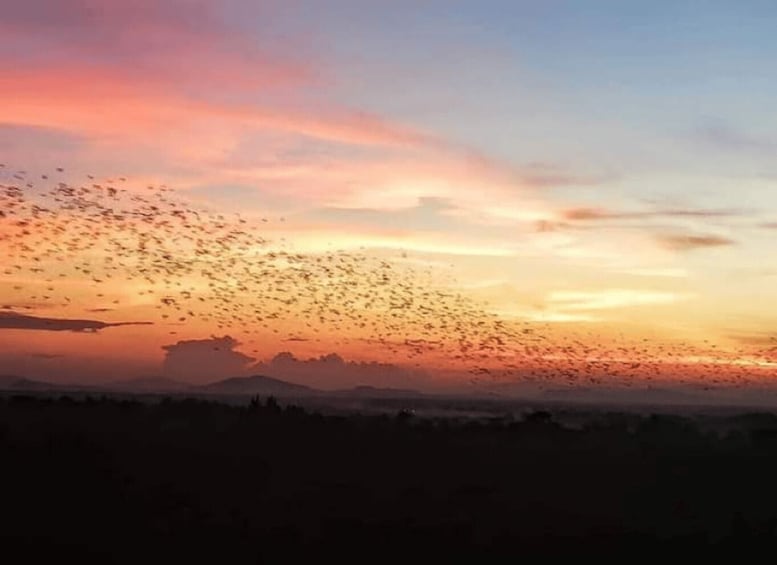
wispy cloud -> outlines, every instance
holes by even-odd
[[[64,357],[64,354],[52,353],[42,353],[39,352],[35,353],[29,353],[28,355],[33,358],[44,359],[58,359]]]
[[[562,210],[560,214],[561,218],[568,221],[585,221],[583,222],[602,220],[633,220],[659,218],[718,218],[733,217],[741,215],[742,211],[730,210],[677,209],[664,209],[645,211],[616,211],[600,208],[579,207]]]
[[[152,134],[164,134],[153,142],[173,151],[175,142],[181,143],[186,135],[203,134],[203,138],[188,141],[202,143],[209,131],[221,136],[229,134],[234,144],[246,130],[272,130],[297,134],[336,142],[373,145],[406,146],[433,143],[433,137],[410,127],[391,123],[368,113],[337,108],[297,109],[268,104],[254,105],[209,101],[152,81],[133,80],[117,69],[99,69],[71,66],[11,71],[0,76],[0,122],[11,124],[60,129],[98,139],[122,139],[139,141]]]
[[[698,138],[710,145],[726,151],[737,151],[764,154],[772,154],[777,153],[777,140],[743,131],[728,124],[718,122],[703,125],[697,128],[695,133]]]
[[[11,8],[0,24],[4,34],[0,44],[24,55],[7,62],[8,71],[0,75],[0,123],[77,136],[82,145],[79,150],[100,163],[120,151],[149,170],[155,169],[177,185],[242,185],[323,206],[393,210],[415,206],[424,198],[451,198],[456,209],[506,221],[547,215],[540,198],[527,199],[525,192],[553,185],[590,184],[601,180],[547,164],[515,167],[403,121],[334,102],[324,95],[331,73],[311,52],[296,53],[294,44],[267,45],[259,37],[228,23],[210,2],[160,3],[144,0],[129,7],[115,3],[103,4],[86,0],[35,0],[28,5]],[[321,143],[315,150],[306,151],[310,143]],[[259,12],[273,9],[261,2]],[[36,47],[33,37],[44,43]]]
[[[153,84],[161,81],[171,84],[200,84],[204,81],[220,81],[218,87],[229,90],[239,87],[290,84],[311,80],[311,69],[292,55],[289,49],[270,49],[233,30],[216,4],[202,1],[176,0],[169,1],[139,0],[130,3],[87,0],[32,0],[6,6],[0,24],[4,42],[17,48],[13,56],[22,59],[27,68],[76,60],[87,62],[93,67],[120,66],[129,80],[152,79]],[[263,2],[255,4],[254,11],[265,16],[271,16],[271,5]]]
[[[589,185],[597,185],[612,181],[615,177],[612,175],[595,175],[574,173],[551,163],[530,163],[521,169],[524,182],[538,188],[554,187],[574,185],[582,186]]]
[[[665,234],[658,236],[658,240],[661,245],[669,249],[679,251],[689,251],[706,248],[717,247],[731,246],[737,243],[733,240],[722,236],[712,235],[698,235],[676,234]]]
[[[677,267],[647,267],[641,268],[621,269],[618,271],[626,274],[643,277],[674,278],[685,278],[689,277],[689,273],[686,269]]]
[[[163,149],[169,156],[199,158],[232,151],[248,133],[259,131],[285,132],[339,143],[398,146],[438,143],[429,134],[407,125],[396,123],[373,114],[323,102],[319,92],[325,85],[320,63],[309,50],[299,54],[292,40],[262,41],[262,34],[248,33],[228,21],[221,6],[208,2],[186,1],[159,2],[142,0],[130,4],[87,0],[35,0],[6,7],[0,25],[0,61],[9,70],[0,77],[0,123],[59,129],[97,141],[126,142]],[[260,24],[271,21],[274,7],[263,1],[248,8]],[[207,152],[197,145],[219,146]]]
[[[777,333],[771,332],[750,333],[736,332],[729,335],[730,338],[745,345],[760,347],[765,347],[774,348],[774,351],[777,351]]]
[[[674,292],[615,288],[595,291],[553,291],[547,296],[546,301],[559,309],[572,311],[583,310],[595,310],[649,305],[670,304],[689,299],[691,295]]]

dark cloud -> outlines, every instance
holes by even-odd
[[[34,358],[43,359],[56,359],[64,357],[65,356],[61,354],[41,353],[30,353],[29,356]]]
[[[237,350],[241,344],[231,336],[213,337],[207,339],[183,340],[171,345],[162,346],[166,353],[162,370],[166,376],[190,383],[205,383],[232,377],[252,375],[263,375],[322,389],[336,389],[364,385],[388,388],[411,388],[426,384],[428,376],[425,372],[406,368],[387,363],[346,361],[339,355],[334,353],[304,360],[296,358],[291,352],[280,352],[269,361],[255,363],[255,359]],[[291,337],[288,341],[303,341]]]
[[[8,310],[2,310],[0,313],[0,329],[33,330],[62,331],[85,332],[96,332],[105,328],[130,325],[148,325],[153,322],[118,322],[112,323],[93,320],[47,318],[27,315]]]
[[[330,389],[348,388],[356,386],[370,386],[382,388],[416,388],[428,384],[428,375],[423,371],[401,367],[390,363],[346,361],[339,355],[334,353],[304,360],[296,358],[291,352],[279,353],[269,361],[258,363],[251,368],[251,372],[321,389]]]
[[[196,340],[182,340],[174,344],[163,346],[166,353],[163,365],[164,373],[168,376],[192,383],[197,382],[208,382],[230,377],[245,375],[251,364],[256,359],[234,350],[241,344],[231,336],[214,337]]]
[[[736,242],[728,238],[712,235],[695,235],[667,234],[658,237],[660,243],[667,248],[680,251],[686,251],[703,248],[726,246],[734,245]]]

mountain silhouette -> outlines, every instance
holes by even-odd
[[[0,390],[10,390],[31,391],[50,390],[56,388],[56,385],[47,382],[34,380],[23,377],[12,375],[0,375]]]
[[[22,378],[18,376],[12,375],[0,375],[0,387],[5,387],[11,385]]]
[[[278,379],[261,375],[229,378],[205,385],[200,386],[195,390],[213,394],[262,394],[285,395],[308,395],[321,394],[323,392],[304,385],[294,384]]]
[[[36,380],[14,375],[0,375],[0,390],[11,391],[43,392],[68,391],[85,391],[127,393],[152,393],[186,395],[191,394],[197,395],[206,394],[299,396],[321,396],[363,398],[400,398],[428,396],[418,391],[410,389],[384,388],[365,385],[333,391],[326,391],[262,375],[229,378],[203,385],[195,385],[161,376],[142,377],[134,379],[87,385],[74,383],[61,384]]]
[[[153,376],[113,382],[103,385],[107,388],[114,390],[130,392],[155,392],[184,393],[192,390],[192,385],[169,378],[157,376]]]
[[[341,396],[346,396],[365,397],[369,398],[376,397],[399,398],[429,396],[413,389],[389,388],[376,387],[368,385],[361,385],[351,388],[334,391],[330,394]]]

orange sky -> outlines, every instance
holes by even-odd
[[[489,35],[440,17],[397,11],[408,31],[407,45],[395,46],[378,19],[345,3],[355,26],[347,35],[336,17],[272,3],[193,3],[182,13],[178,2],[111,3],[38,1],[11,10],[0,24],[0,58],[6,71],[0,77],[0,227],[0,359],[5,370],[53,380],[108,380],[168,372],[169,345],[231,337],[240,343],[216,354],[207,371],[249,372],[282,350],[304,359],[335,353],[350,361],[394,363],[396,384],[470,383],[475,386],[535,379],[582,385],[676,380],[736,385],[771,379],[777,359],[777,268],[771,248],[777,219],[772,142],[757,128],[771,110],[756,98],[742,100],[695,88],[725,75],[703,69],[710,56],[686,45],[685,93],[671,80],[664,89],[634,79],[629,68],[598,49],[596,28],[573,28],[558,46],[570,51],[556,60],[538,44],[501,34],[496,19]],[[26,317],[111,323],[149,321],[150,325],[108,326],[92,332],[40,328]],[[751,65],[742,68],[739,83],[760,80],[756,43]],[[577,55],[589,76],[558,66]],[[638,58],[646,48],[615,34]],[[355,385],[376,378],[353,368]],[[462,23],[482,17],[459,6]],[[539,28],[568,16],[549,12]],[[194,381],[228,376],[203,372]],[[606,82],[627,86],[602,92]],[[646,62],[646,76],[659,71]]]

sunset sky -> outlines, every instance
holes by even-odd
[[[328,388],[361,384],[423,388],[433,384],[521,380],[539,364],[545,379],[555,363],[565,371],[574,363],[588,364],[569,379],[645,379],[644,365],[662,366],[655,379],[686,378],[718,383],[777,375],[777,115],[774,111],[777,8],[773,2],[466,1],[167,1],[30,0],[5,3],[0,28],[0,185],[25,188],[30,203],[61,181],[71,187],[118,184],[128,193],[150,194],[146,186],[169,187],[176,200],[259,231],[272,248],[299,254],[300,266],[340,253],[354,283],[341,292],[367,285],[383,260],[389,287],[414,298],[396,318],[338,294],[343,307],[364,312],[365,326],[338,325],[330,315],[314,335],[299,312],[255,322],[268,298],[248,300],[249,287],[229,296],[242,317],[216,323],[205,312],[182,321],[160,317],[159,289],[152,299],[141,282],[117,277],[99,283],[70,269],[46,297],[46,271],[30,270],[33,263],[62,266],[62,256],[35,257],[47,243],[18,247],[42,232],[20,235],[12,215],[0,216],[0,268],[0,372],[54,380],[91,382],[161,374],[196,383],[256,371]],[[456,322],[432,330],[447,346],[409,356],[427,323],[456,310],[456,319],[513,332],[500,338],[499,355],[455,358]],[[31,318],[150,323],[98,328],[36,328]],[[235,236],[222,251],[247,262],[262,247]],[[215,300],[199,282],[175,272],[204,308]],[[322,288],[332,283],[330,271],[313,270],[304,280]],[[427,310],[412,310],[430,298],[422,292],[443,292]],[[541,336],[542,351],[529,348],[520,336]],[[294,296],[298,288],[277,284],[268,292]],[[45,220],[56,240],[62,215]],[[173,241],[170,230],[155,227],[162,240]]]

